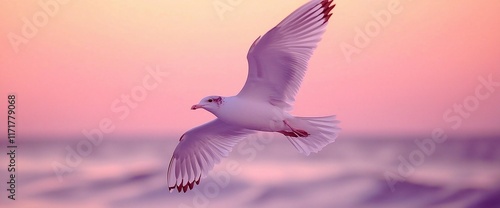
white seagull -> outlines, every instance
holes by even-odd
[[[223,157],[227,157],[229,153],[236,144],[250,134],[260,131],[282,133],[300,153],[308,155],[312,152],[317,152],[330,143],[334,142],[340,130],[337,126],[339,122],[334,116],[316,117],[297,117],[289,114],[312,54],[326,29],[327,23],[332,14],[330,12],[334,7],[333,0],[311,0],[288,16],[284,20],[261,37],[257,38],[250,48],[247,56],[249,67],[247,80],[241,91],[235,96],[228,97],[216,96],[209,96],[204,98],[197,104],[192,106],[192,110],[202,108],[214,114],[217,118],[210,122],[192,129],[182,135],[170,161],[167,173],[167,181],[170,193],[176,189],[180,192],[193,188],[194,184],[199,184],[201,178],[207,177],[208,173]]]

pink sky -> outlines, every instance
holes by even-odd
[[[18,130],[27,135],[81,135],[82,130],[96,129],[102,119],[109,118],[115,127],[113,134],[138,134],[177,135],[214,117],[207,112],[188,109],[206,95],[230,96],[237,93],[243,85],[247,71],[246,53],[251,43],[306,1],[245,1],[232,5],[223,0],[204,1],[70,1],[65,4],[57,4],[58,9],[49,15],[37,4],[56,0],[5,2],[1,8],[0,47],[0,92],[2,96],[1,109],[6,109],[7,93],[17,94]],[[326,33],[310,63],[310,67],[297,98],[294,114],[304,116],[338,115],[344,133],[418,133],[429,134],[436,127],[450,129],[460,118],[461,124],[453,131],[479,133],[500,133],[500,87],[481,90],[487,97],[474,103],[476,88],[481,85],[480,78],[500,81],[500,1],[488,1],[478,3],[462,0],[435,1],[385,0],[370,2],[359,0],[338,0]],[[148,79],[147,66],[158,67],[169,73],[157,87],[147,92],[147,97],[126,115],[111,107],[115,100],[140,88],[144,79]],[[364,31],[366,27],[381,30],[373,32],[369,42],[347,60],[341,46],[348,44],[355,46],[356,27]],[[22,37],[23,18],[33,21],[34,16],[43,21],[44,14],[48,22],[37,23],[38,32],[16,48],[9,41],[14,33]],[[455,118],[454,122],[443,120],[443,114],[464,101],[469,102],[468,118],[453,112],[447,116]],[[381,26],[371,14],[393,11],[385,26]],[[221,14],[212,6],[216,1],[225,4],[231,10]],[[1,119],[0,124],[5,127],[7,120]],[[125,107],[122,102],[114,107]]]

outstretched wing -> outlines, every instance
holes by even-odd
[[[210,122],[192,129],[187,132],[180,138],[180,142],[175,149],[168,168],[167,175],[167,182],[169,187],[169,191],[176,189],[180,192],[182,191],[186,192],[188,189],[192,189],[195,183],[198,184],[201,178],[206,177],[209,171],[224,157],[226,157],[235,145],[248,134],[253,133],[253,131],[237,127],[223,122],[217,119]]]
[[[308,61],[326,29],[326,25],[331,15],[331,11],[334,7],[333,0],[312,0],[295,11],[263,36],[258,38],[252,45],[248,53],[247,57],[249,65],[249,70],[247,80],[244,86],[238,96],[250,97],[268,101],[272,104],[283,108],[289,110],[293,103],[308,65]]]

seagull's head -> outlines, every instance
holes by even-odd
[[[191,110],[195,110],[199,108],[202,108],[208,111],[213,113],[218,110],[221,105],[224,101],[224,98],[220,96],[209,96],[204,98],[197,104],[192,106],[191,109]]]

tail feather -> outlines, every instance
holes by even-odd
[[[296,117],[287,121],[293,129],[298,129],[306,131],[309,135],[305,137],[293,137],[287,136],[287,138],[298,151],[304,155],[308,155],[312,152],[316,153],[318,152],[327,145],[335,141],[337,137],[340,130],[342,130],[337,126],[340,122],[336,120],[336,116],[327,116],[323,117]]]

